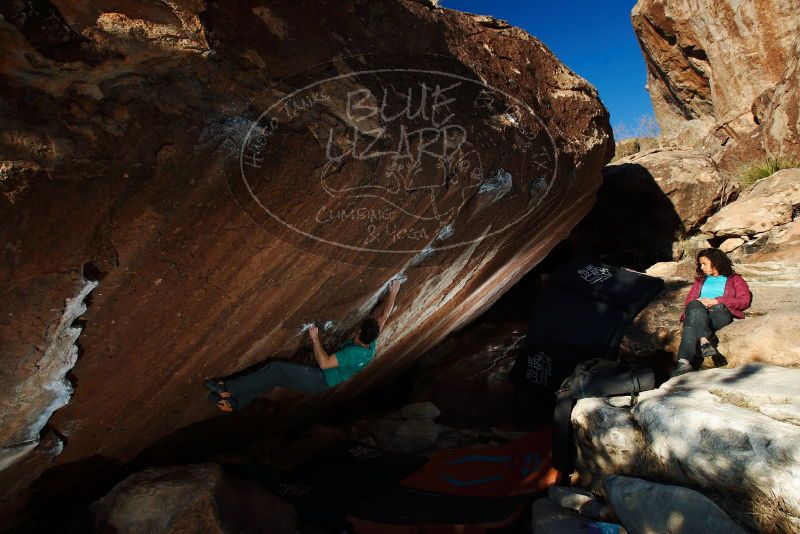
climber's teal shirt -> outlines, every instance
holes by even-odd
[[[714,276],[708,275],[703,283],[700,295],[700,298],[715,298],[723,296],[727,280],[727,276]]]
[[[372,341],[367,348],[358,345],[351,339],[342,344],[335,352],[339,367],[323,369],[326,382],[330,388],[348,379],[361,370],[372,358],[376,351],[377,339]]]

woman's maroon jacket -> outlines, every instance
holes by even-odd
[[[723,296],[717,298],[718,302],[724,304],[735,318],[745,318],[743,311],[750,306],[752,297],[749,287],[745,280],[739,275],[735,273],[727,278]],[[684,308],[693,300],[699,297],[700,295],[705,276],[697,276],[684,302]],[[684,321],[685,317],[685,313],[681,313],[680,321]]]

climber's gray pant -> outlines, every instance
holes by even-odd
[[[733,321],[733,316],[724,304],[720,303],[708,308],[697,300],[692,300],[686,307],[680,346],[677,357],[692,362],[698,357],[697,352],[699,340],[703,337],[711,340],[715,332]]]
[[[241,376],[224,380],[227,389],[238,400],[238,409],[242,409],[262,393],[274,387],[279,386],[315,394],[320,393],[328,389],[328,385],[323,372],[318,366],[311,366],[293,363],[280,360],[271,360],[259,369]]]

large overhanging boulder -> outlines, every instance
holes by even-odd
[[[0,193],[0,236],[4,245],[0,318],[3,471],[0,475],[0,493],[14,500],[46,469],[70,464],[72,481],[90,482],[92,470],[125,462],[162,437],[214,415],[201,387],[204,377],[232,373],[274,356],[293,357],[305,343],[304,327],[313,320],[324,326],[324,343],[331,346],[371,310],[391,278],[406,279],[394,313],[379,342],[379,357],[367,370],[319,404],[307,403],[304,411],[333,410],[352,394],[387,383],[424,351],[488,307],[564,238],[593,205],[602,169],[613,153],[608,114],[592,87],[557,60],[538,40],[502,21],[410,1],[295,2],[258,5],[181,0],[165,3],[13,0],[0,6]],[[258,418],[253,427],[280,429]],[[207,426],[203,440],[220,435]]]

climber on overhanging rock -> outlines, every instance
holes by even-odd
[[[375,312],[362,322],[355,337],[345,342],[331,354],[326,353],[319,340],[318,328],[312,325],[308,330],[318,367],[293,363],[282,360],[271,360],[257,370],[235,378],[215,379],[206,380],[205,386],[210,389],[209,399],[215,402],[220,410],[227,413],[242,409],[262,393],[276,386],[317,394],[321,393],[343,382],[362,370],[373,357],[376,351],[377,338],[385,323],[393,307],[400,284],[400,280],[392,280],[388,287],[388,293],[378,314]]]

